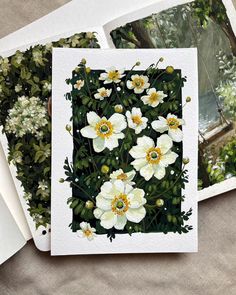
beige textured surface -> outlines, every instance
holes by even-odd
[[[49,295],[53,294],[62,295],[66,294],[87,295],[93,294],[100,295],[116,294],[169,295],[189,295],[193,294],[214,295],[236,295],[236,191],[199,203],[199,253],[195,254],[122,255],[110,256],[49,257],[49,253],[42,253],[36,250],[32,242],[28,243],[20,252],[0,267],[0,295]],[[0,0],[0,38],[5,35],[25,25],[67,2],[67,0]]]

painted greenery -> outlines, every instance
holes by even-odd
[[[186,233],[193,228],[185,223],[191,214],[191,209],[187,212],[181,211],[181,205],[185,197],[181,192],[189,178],[185,166],[189,159],[182,159],[182,126],[185,122],[182,118],[182,103],[181,90],[186,79],[181,76],[181,71],[170,66],[165,69],[160,69],[159,65],[163,58],[145,70],[139,70],[140,62],[136,63],[131,70],[119,69],[112,67],[106,70],[93,70],[87,66],[84,58],[66,82],[73,87],[71,91],[65,98],[71,102],[73,113],[72,120],[73,128],[67,124],[66,129],[73,138],[74,147],[72,164],[66,158],[64,167],[66,178],[59,181],[68,181],[72,189],[72,195],[68,200],[68,204],[73,211],[73,217],[70,226],[73,232],[77,232],[79,237],[87,237],[90,241],[98,234],[105,234],[112,240],[117,233],[154,232],[171,232]]]
[[[0,122],[7,137],[9,145],[9,160],[15,164],[17,171],[17,177],[21,183],[25,193],[24,197],[27,203],[29,212],[34,221],[37,229],[41,225],[46,227],[50,222],[50,186],[51,164],[51,122],[50,113],[51,81],[52,47],[58,47],[95,48],[99,47],[96,37],[94,33],[81,33],[65,39],[45,45],[39,45],[32,47],[24,52],[17,51],[14,55],[8,58],[0,58]]]
[[[235,169],[228,174],[225,159],[221,156],[220,151],[226,145],[231,146],[230,141],[234,142],[235,131],[236,127],[236,37],[234,32],[224,4],[222,0],[196,0],[189,3],[176,6],[133,22],[127,24],[112,31],[111,36],[116,47],[119,48],[187,48],[198,47],[199,73],[199,130],[201,137],[199,144],[199,189],[205,188],[222,181],[229,177],[236,176]],[[214,128],[218,134],[216,139],[209,138],[208,135]],[[218,149],[213,147],[218,145]]]

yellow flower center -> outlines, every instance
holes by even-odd
[[[92,231],[88,229],[84,231],[84,234],[87,238],[88,237],[92,235]]]
[[[145,82],[143,78],[139,77],[136,77],[138,78],[134,78],[132,81],[132,84],[134,88],[138,88],[139,89],[144,87]]]
[[[105,119],[101,120],[101,121],[97,123],[95,128],[98,136],[102,138],[106,138],[110,137],[113,133],[113,127],[111,123]]]
[[[121,173],[121,174],[117,176],[117,179],[125,181],[123,180],[127,180],[128,176],[127,178],[127,174],[123,173]]]
[[[123,194],[120,194],[113,199],[111,203],[111,207],[113,212],[118,215],[123,216],[128,209],[130,204],[129,200],[128,199],[127,195]]]
[[[132,115],[132,120],[134,124],[138,125],[142,124],[142,120],[140,116],[136,115],[134,115],[133,117]]]
[[[178,120],[175,118],[168,118],[167,121],[168,126],[172,129],[177,129],[179,126],[180,125]]]
[[[120,78],[120,74],[117,70],[115,71],[110,71],[108,74],[108,78],[113,81],[118,80]]]
[[[149,99],[150,103],[154,103],[158,101],[159,99],[159,94],[156,92],[154,92],[150,94]]]
[[[160,148],[155,148],[153,147],[151,148],[147,151],[146,158],[149,164],[158,164],[160,162],[162,154]]]
[[[107,96],[107,92],[108,91],[104,90],[100,92],[100,94],[102,97],[106,97]]]
[[[76,80],[76,84],[77,88],[80,88],[82,86],[83,82],[82,80],[78,80],[77,82]]]

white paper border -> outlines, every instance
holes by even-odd
[[[52,138],[52,217],[51,222],[52,230],[51,251],[52,255],[94,254],[117,253],[185,252],[197,252],[197,174],[198,108],[198,85],[197,62],[197,49],[155,49],[127,50],[117,49],[113,50],[75,49],[56,49],[53,50],[53,85],[52,96],[53,102],[52,123],[53,127]],[[152,63],[157,61],[160,57],[164,57],[164,61],[161,66],[164,68],[169,65],[182,70],[182,76],[187,76],[187,81],[182,91],[183,101],[188,96],[192,96],[192,103],[188,104],[183,110],[183,116],[186,122],[184,127],[183,156],[191,158],[188,168],[189,181],[184,192],[186,198],[182,206],[182,210],[187,211],[191,206],[193,209],[193,213],[187,223],[193,226],[193,230],[186,234],[181,235],[172,233],[166,235],[161,233],[135,234],[131,237],[127,234],[117,235],[115,240],[111,243],[107,237],[103,235],[96,236],[96,240],[89,242],[87,240],[78,238],[76,234],[72,232],[69,226],[72,220],[72,211],[67,204],[67,200],[72,194],[70,186],[66,182],[62,184],[57,181],[64,176],[64,171],[63,167],[66,156],[72,162],[73,141],[72,137],[65,131],[65,127],[69,122],[71,115],[71,105],[69,101],[66,101],[64,95],[70,91],[70,87],[64,81],[72,75],[72,71],[84,57],[92,69],[104,69],[112,65],[118,68],[123,68],[130,69],[137,60],[141,61],[141,68],[146,68]]]

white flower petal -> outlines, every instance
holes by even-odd
[[[88,224],[85,222],[81,222],[80,225],[81,230],[86,230],[88,228]]]
[[[96,206],[102,210],[106,211],[111,210],[111,200],[107,199],[108,198],[103,198],[103,197],[100,193],[96,198]]]
[[[87,120],[89,124],[90,125],[94,127],[96,126],[96,125],[101,119],[95,112],[91,111],[88,113],[87,114]]]
[[[174,152],[170,151],[168,152],[162,156],[159,164],[164,167],[166,167],[171,164],[173,164],[176,160],[178,156],[179,155]]]
[[[161,149],[162,154],[164,154],[170,150],[173,145],[173,142],[171,138],[166,134],[162,135],[157,139],[157,147]]]
[[[123,230],[127,222],[127,219],[125,215],[121,216],[117,216],[117,220],[115,225],[113,226],[118,230]]]
[[[94,128],[90,126],[87,126],[83,128],[82,127],[81,131],[80,131],[83,137],[94,139],[95,138],[98,136]]]
[[[100,219],[102,215],[104,212],[104,211],[98,208],[96,208],[93,212],[94,215],[96,219]]]
[[[167,121],[163,118],[165,120],[157,120],[153,121],[151,125],[154,130],[158,132],[162,133],[168,130],[169,127],[168,126]]]
[[[93,147],[95,151],[96,152],[98,153],[103,151],[105,148],[105,140],[103,138],[99,137],[98,137],[94,139],[93,140]]]
[[[106,212],[102,215],[100,219],[101,219],[101,226],[105,228],[105,229],[109,229],[113,227],[116,224],[117,220],[117,216],[111,211],[107,211],[109,212]]]
[[[124,182],[121,180],[116,180],[115,182],[114,180],[113,187],[114,195],[119,195],[120,193],[124,193],[125,187]]]
[[[76,234],[78,234],[76,235],[81,238],[85,235],[83,235],[83,231],[81,230],[77,230]]]
[[[113,127],[113,129],[115,133],[119,133],[124,129],[127,127],[127,122],[126,124],[125,116],[121,114],[116,113],[114,114],[109,118],[109,123],[110,121]]]
[[[150,180],[152,177],[154,173],[153,166],[154,165],[149,164],[145,166],[140,169],[140,175],[144,177],[146,181]]]
[[[119,144],[118,139],[117,139],[113,136],[108,137],[110,138],[105,138],[105,147],[109,149],[109,150],[113,150],[115,148],[119,146]]]
[[[131,161],[131,166],[132,164],[134,168],[138,171],[148,163],[146,159],[147,158],[139,158],[137,159],[132,162]]]
[[[178,127],[177,129],[169,129],[169,132],[168,133],[170,137],[171,137],[173,141],[177,142],[181,142],[183,139],[183,134],[182,129],[181,131]]]
[[[144,197],[145,193],[144,190],[136,188],[128,195],[130,202],[130,208],[138,208],[145,204],[146,203],[146,199]]]
[[[127,212],[126,211],[126,216],[128,220],[135,223],[139,223],[145,216],[146,215],[146,211],[144,207],[142,206],[139,208],[135,209],[129,208]]]
[[[136,173],[135,170],[133,170],[131,171],[126,173],[127,177],[129,181],[133,180],[133,178],[134,178]]]
[[[166,171],[165,173],[165,168],[159,165],[158,164],[155,168],[155,172],[154,176],[159,180],[163,178],[164,178]]]

